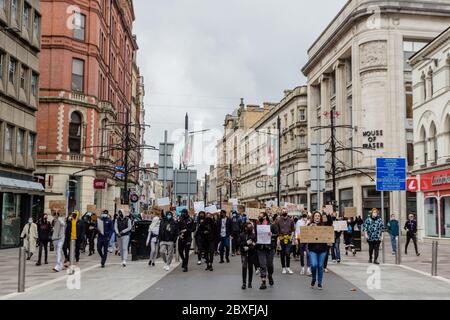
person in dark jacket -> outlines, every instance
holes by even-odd
[[[265,213],[260,213],[258,220],[256,223],[256,233],[257,243],[256,247],[257,251],[258,262],[260,270],[261,283],[260,290],[264,290],[267,289],[266,281],[269,280],[269,285],[272,286],[274,285],[273,273],[274,271],[274,262],[275,251],[277,247],[277,241],[279,234],[279,232],[277,224],[271,222],[269,216]],[[259,225],[270,225],[271,239],[271,244],[258,244],[258,240],[257,229]]]
[[[232,249],[232,256],[239,255],[240,249],[239,251],[240,245],[239,243],[240,239],[240,235],[243,230],[243,223],[241,218],[236,211],[232,211],[231,224],[231,229]]]
[[[365,236],[368,242],[369,246],[369,263],[379,264],[378,260],[379,254],[380,245],[383,240],[384,224],[382,219],[380,218],[378,209],[374,208],[371,212],[371,216],[367,218],[363,226],[363,231],[365,232]]]
[[[97,251],[101,258],[101,267],[104,268],[107,259],[109,243],[112,236],[114,232],[114,225],[112,219],[110,218],[108,210],[103,210],[101,217],[97,221],[95,225],[96,231],[98,233],[97,246]]]
[[[220,264],[224,263],[224,254],[228,264],[230,261],[229,257],[230,253],[230,238],[232,230],[231,225],[231,219],[227,217],[227,213],[225,210],[221,210],[219,219],[217,222],[217,234],[219,235],[220,243],[219,251],[220,255]]]
[[[48,220],[48,215],[44,214],[41,220],[37,223],[38,237],[39,249],[38,260],[36,264],[36,266],[41,266],[42,251],[44,248],[45,256],[45,264],[48,264],[48,244],[51,240],[51,236],[52,228],[51,224]]]
[[[347,256],[348,255],[348,251],[351,250],[354,257],[355,255],[356,257],[356,249],[353,242],[354,230],[356,223],[356,222],[352,216],[351,218],[347,219],[347,231],[344,231],[345,256],[346,255]]]
[[[95,252],[95,239],[97,236],[97,231],[96,227],[97,223],[97,216],[94,212],[88,219],[88,221],[86,235],[88,241],[89,249],[89,256],[93,255]]]
[[[410,241],[413,240],[415,251],[417,256],[421,256],[418,250],[417,239],[417,220],[416,220],[414,215],[410,213],[408,221],[405,224],[404,228],[407,232],[407,238],[405,248],[405,255],[407,255],[407,252]]]
[[[187,272],[188,270],[189,256],[189,252],[191,247],[192,241],[192,234],[195,228],[194,220],[189,216],[188,210],[182,209],[180,219],[178,224],[179,234],[178,245],[178,249],[180,256],[182,260],[182,266],[183,272]]]
[[[207,266],[206,271],[213,271],[213,263],[215,251],[217,235],[216,232],[217,231],[216,224],[211,213],[207,213],[205,218],[203,219],[201,215],[200,216],[197,232],[201,245],[201,247],[204,252]]]
[[[392,255],[396,255],[397,251],[397,239],[399,235],[399,222],[397,219],[395,214],[392,214],[390,220],[387,225],[387,230],[390,235],[391,240],[392,254]]]
[[[239,240],[241,256],[242,268],[242,276],[243,282],[242,289],[246,290],[247,287],[252,289],[253,269],[257,261],[256,243],[257,241],[252,222],[248,222],[245,224],[244,231],[239,236]],[[247,273],[248,275],[248,283],[247,280]]]
[[[120,254],[122,261],[122,267],[126,267],[128,256],[128,246],[130,241],[130,237],[132,228],[132,223],[129,217],[125,215],[124,211],[120,208],[118,211],[118,217],[115,223],[114,228],[119,244]]]
[[[314,288],[317,281],[319,290],[323,290],[323,278],[325,266],[325,261],[329,248],[327,243],[315,243],[313,244],[309,243],[308,246],[309,255],[309,259],[311,267],[312,275],[311,288]],[[323,215],[319,212],[315,212],[311,223],[309,226],[315,227],[324,226],[328,226],[323,220]]]
[[[80,215],[78,211],[74,211],[68,219],[67,223],[65,239],[64,247],[65,247],[64,253],[65,255],[66,263],[68,263],[70,259],[70,255],[71,241],[75,239],[75,257],[77,264],[80,259],[80,253],[81,247],[85,239],[85,232],[84,223],[82,219],[80,219]],[[75,227],[72,226],[75,224]]]
[[[163,220],[161,221],[159,233],[158,238],[159,236],[160,253],[162,257],[165,264],[164,268],[165,272],[170,270],[170,265],[172,261],[174,253],[174,247],[177,240],[178,235],[178,223],[175,221],[173,212],[167,211],[165,216]]]
[[[198,260],[197,265],[201,265],[202,263],[202,258],[205,257],[205,249],[203,248],[203,244],[199,233],[198,230],[201,223],[204,223],[206,217],[206,213],[203,211],[199,212],[199,213],[196,218],[195,225],[195,230],[196,230],[195,234],[195,238],[197,249],[197,254]]]

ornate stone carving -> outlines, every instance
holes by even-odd
[[[387,67],[387,41],[371,41],[360,45],[360,69],[363,69],[375,67]]]

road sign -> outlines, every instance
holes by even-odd
[[[197,177],[197,170],[174,170],[174,191],[176,196],[186,196],[190,195],[191,196],[196,195],[198,191],[197,186],[198,188]]]
[[[404,191],[407,189],[406,186],[407,173],[406,172],[406,158],[378,158],[376,168],[376,185],[377,191]]]
[[[418,179],[414,177],[415,178],[408,178],[407,181],[407,191],[415,193],[419,191],[419,186]]]
[[[310,162],[311,176],[310,175],[311,182],[311,189],[314,193],[318,191],[321,192],[325,192],[326,188],[325,162],[325,146],[320,144],[311,144],[310,149]]]
[[[159,152],[158,176],[158,181],[173,181],[173,156],[174,144],[165,142],[164,143],[160,143]]]

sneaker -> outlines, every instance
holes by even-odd
[[[224,260],[219,260],[221,261],[218,263],[223,264],[225,263]]]
[[[346,250],[345,255],[348,256],[348,251],[347,252]]]
[[[41,266],[41,262],[38,262],[34,265],[38,266]]]
[[[256,276],[257,275],[261,274],[260,273],[260,268],[256,268],[258,269],[255,271]]]
[[[329,272],[328,268],[325,268],[324,271],[325,273],[329,273]]]
[[[332,260],[332,263],[335,264],[337,263],[337,260]]]
[[[202,261],[200,259],[197,263],[197,265],[201,265],[202,263]]]
[[[337,263],[340,264],[341,262],[341,260],[337,260]]]
[[[252,284],[250,282],[248,285],[249,290],[250,289],[252,288]]]
[[[155,266],[155,262],[154,263],[153,261],[152,266]]]
[[[226,258],[226,262],[229,263],[230,263],[230,259],[228,258]]]
[[[300,275],[305,275],[305,267],[302,267],[300,273]]]
[[[316,281],[314,280],[312,280],[310,287],[312,288],[316,287],[315,286]]]
[[[422,254],[419,253],[417,253],[416,256],[418,257]]]
[[[292,274],[291,275],[295,273],[289,268],[287,268],[287,270],[288,274]]]
[[[244,283],[241,288],[242,290],[246,290],[246,284]]]
[[[380,264],[376,259],[373,263],[376,265],[380,265]]]
[[[396,255],[396,252],[394,251],[393,250],[392,255]]]
[[[148,264],[150,266],[152,266],[152,261],[150,260]]]
[[[183,272],[186,272],[184,273],[188,272],[188,268],[186,266],[184,269],[183,267]]]
[[[209,271],[213,272],[211,271],[213,271],[213,267],[211,266],[210,265]]]
[[[311,269],[309,266],[307,269],[307,275],[310,276],[312,275]]]
[[[260,287],[260,290],[266,290],[267,288],[266,283],[267,282],[263,281]]]
[[[124,260],[122,263],[123,268],[124,267],[126,267],[126,262]]]
[[[210,266],[208,265],[205,270],[205,271],[209,271],[210,270]]]
[[[318,284],[318,288],[319,290],[323,290],[323,288],[322,284]]]
[[[283,267],[282,274],[287,274],[287,270],[288,269],[284,268]]]
[[[164,268],[165,271],[169,271],[170,270],[170,266],[166,265]]]
[[[269,279],[269,284],[272,288],[274,286],[274,282],[273,277],[270,276]]]
[[[374,261],[370,258],[368,262],[370,264],[374,263],[372,262]]]
[[[101,268],[105,268],[105,264],[101,264]]]

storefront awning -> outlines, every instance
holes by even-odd
[[[44,188],[41,183],[30,181],[15,179],[3,177],[0,177],[0,192],[20,193],[23,194],[38,195],[42,196],[49,195],[63,195],[59,193],[54,193],[46,192]]]

